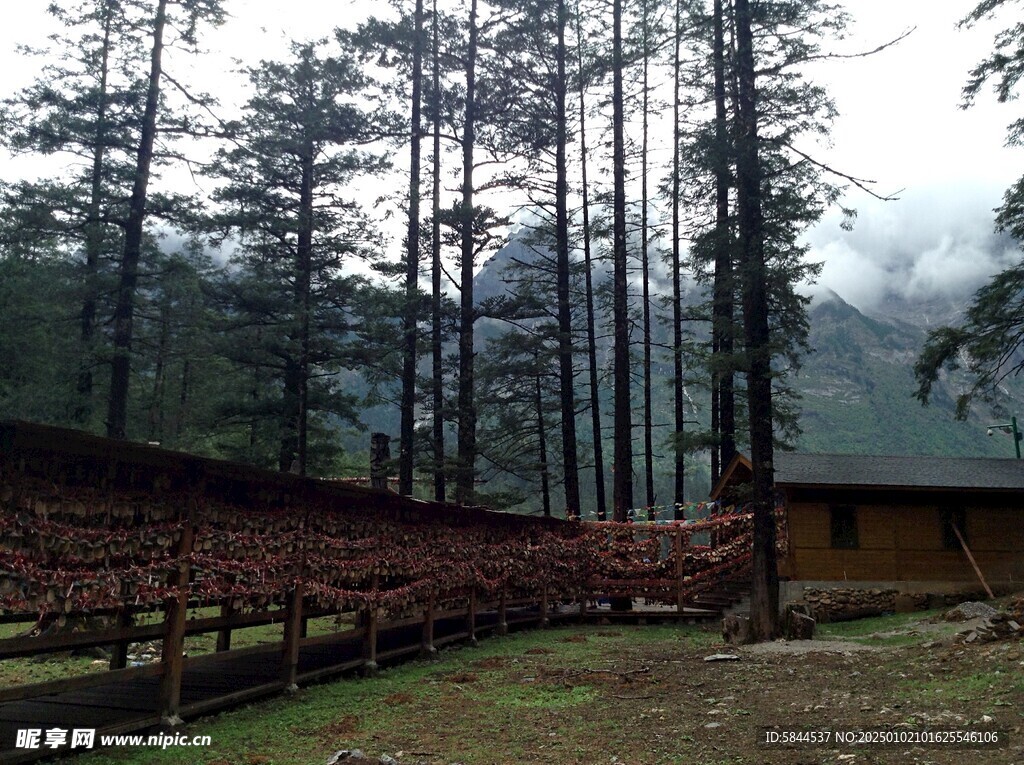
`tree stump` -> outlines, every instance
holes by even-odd
[[[722,627],[722,631],[723,639],[728,643],[734,645],[744,645],[754,643],[751,624],[749,616],[743,615],[730,615],[723,618]]]
[[[809,640],[813,638],[816,622],[807,612],[807,606],[799,604],[794,604],[787,607],[784,616],[784,633],[787,640]]]

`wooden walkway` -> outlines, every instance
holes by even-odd
[[[56,755],[87,751],[81,747],[70,749],[71,730],[96,729],[94,749],[99,747],[101,736],[155,731],[162,723],[159,709],[161,664],[108,671],[109,681],[96,686],[0,703],[0,764],[28,762]],[[181,718],[189,719],[286,691],[281,675],[282,642],[185,658],[181,682]],[[425,639],[422,621],[408,620],[378,629],[375,656],[367,657],[365,647],[366,631],[360,627],[301,640],[296,678],[298,684],[305,685],[364,670],[371,663],[393,663],[422,653]],[[499,611],[478,612],[471,626],[463,614],[440,615],[433,623],[432,647],[437,648],[472,637],[543,625],[544,621],[557,622],[603,619],[624,619],[641,623],[666,619],[694,621],[717,618],[721,612],[707,608],[672,609],[639,605],[632,611],[617,614],[601,608],[582,611],[578,605],[557,607],[544,616],[540,607],[507,609],[504,626],[499,628]],[[18,730],[33,729],[41,731],[41,745],[45,740],[45,730],[56,728],[68,731],[66,745],[54,750],[43,745],[33,749],[16,748]]]

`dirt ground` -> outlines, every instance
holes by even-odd
[[[815,641],[769,643],[738,648],[725,645],[714,627],[664,625],[566,627],[527,631],[443,650],[435,660],[397,665],[366,679],[350,678],[305,688],[294,696],[272,699],[189,723],[191,733],[211,735],[212,745],[202,750],[125,748],[88,755],[81,763],[114,765],[322,765],[341,750],[360,749],[367,757],[357,762],[408,765],[513,765],[524,763],[559,765],[712,765],[912,763],[1024,764],[1024,644],[1019,637],[965,643],[956,634],[977,627],[977,622],[952,623],[911,614],[820,627]],[[915,735],[999,731],[1004,738],[998,748],[966,748],[945,743],[837,743],[836,734],[878,730]],[[805,740],[768,746],[768,735],[801,734]],[[731,660],[705,661],[718,652],[736,657]]]
[[[918,622],[872,635],[731,648],[713,634],[673,640],[665,627],[658,639],[645,639],[635,628],[583,630],[558,638],[576,649],[567,655],[557,647],[528,649],[518,656],[496,656],[476,661],[465,671],[431,677],[438,692],[395,699],[409,714],[397,728],[372,734],[361,742],[372,752],[400,753],[399,762],[450,763],[607,763],[611,765],[650,765],[664,763],[1024,763],[1024,651],[1019,639],[971,646],[955,642],[955,633],[971,625]],[[979,749],[936,743],[836,744],[837,731],[920,731],[1001,731],[1006,738],[998,748]],[[830,738],[827,744],[766,745],[767,733],[813,732]],[[527,688],[536,702],[515,703],[515,687]],[[706,661],[705,657],[721,652],[738,656],[737,660]],[[493,686],[513,689],[513,700],[489,690]]]

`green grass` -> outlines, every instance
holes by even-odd
[[[916,623],[943,612],[936,610],[886,615],[841,622],[819,624],[816,628],[817,635],[821,637],[841,639],[850,639],[863,638],[878,632],[887,632],[911,628]],[[910,642],[919,641],[921,636],[910,636],[914,638]],[[887,638],[875,638],[884,642]]]
[[[338,748],[360,748],[375,756],[382,751],[395,752],[386,742],[417,742],[418,746],[448,750],[444,757],[469,764],[494,762],[494,741],[501,737],[503,758],[525,757],[537,741],[553,733],[551,746],[567,752],[584,751],[589,735],[614,736],[607,721],[588,717],[597,695],[596,684],[608,681],[594,675],[617,657],[637,656],[637,667],[645,651],[675,655],[713,643],[717,637],[696,627],[649,626],[618,628],[563,628],[518,633],[499,639],[485,639],[476,648],[458,647],[441,652],[439,661],[405,664],[365,679],[348,679],[302,689],[295,697],[274,699],[190,723],[189,735],[211,735],[212,747],[200,749],[167,749],[126,748],[87,755],[79,760],[83,765],[135,764],[304,765],[321,761]],[[471,726],[461,721],[453,738],[444,739],[455,718],[467,714],[467,710],[481,710]],[[658,762],[683,762],[676,757]]]
[[[1024,692],[1024,679],[1016,666],[1008,666],[981,672],[951,677],[937,677],[922,681],[904,680],[900,687],[900,695],[912,704],[922,704],[939,700],[946,706],[966,707],[976,710],[978,714],[995,715],[1000,707],[1013,707]]]

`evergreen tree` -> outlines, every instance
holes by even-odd
[[[403,328],[405,336],[405,349],[403,361],[400,451],[399,464],[399,492],[410,496],[413,491],[414,451],[414,412],[416,397],[418,328],[419,314],[420,207],[422,79],[424,49],[423,0],[415,0],[413,25],[410,122],[410,173],[408,223],[406,239],[406,308],[403,319]]]
[[[612,15],[612,68],[613,90],[612,98],[613,164],[613,285],[614,413],[615,436],[614,450],[613,519],[624,523],[633,500],[632,429],[627,264],[626,231],[626,211],[623,72],[625,64],[623,50],[622,0],[613,0]]]
[[[351,306],[362,279],[345,273],[345,260],[363,255],[370,237],[357,205],[344,198],[345,186],[355,175],[379,169],[379,160],[358,146],[372,135],[366,112],[359,104],[359,91],[365,81],[355,60],[346,54],[326,55],[322,43],[295,44],[291,61],[281,63],[266,62],[248,72],[255,93],[246,106],[245,118],[232,126],[238,146],[221,152],[214,167],[226,181],[215,197],[225,208],[218,221],[221,228],[238,235],[237,272],[226,284],[231,306],[231,327],[246,334],[246,341],[230,345],[236,361],[272,379],[276,398],[270,401],[277,425],[277,467],[305,474],[310,463],[309,440],[312,414],[325,413],[354,421],[353,399],[332,385],[330,377],[353,359],[347,347],[353,325]]]
[[[61,410],[70,409],[69,418],[56,417],[83,427],[95,427],[96,370],[103,357],[100,329],[108,309],[101,304],[109,288],[110,267],[122,245],[122,226],[128,214],[125,205],[132,171],[131,152],[144,93],[136,77],[141,51],[130,10],[114,0],[90,0],[67,8],[54,3],[48,10],[68,30],[54,35],[47,50],[26,52],[55,56],[35,83],[4,102],[0,115],[0,140],[10,150],[68,157],[69,171],[53,179],[11,185],[5,194],[4,206],[17,218],[17,210],[48,209],[46,216],[33,216],[37,225],[21,225],[18,237],[58,235],[55,245],[76,263],[78,287],[66,305],[77,305],[79,343],[75,389]],[[37,226],[46,220],[45,231]]]
[[[588,154],[586,134],[586,102],[587,86],[593,74],[592,68],[584,65],[583,21],[579,3],[576,5],[577,60],[579,83],[579,126],[580,148],[581,212],[581,233],[585,282],[586,324],[586,338],[588,362],[589,396],[593,448],[596,516],[599,521],[606,521],[607,515],[600,399],[599,395],[595,309],[595,297],[593,281],[594,266],[591,252],[590,191],[588,175]]]
[[[977,291],[959,326],[945,326],[931,331],[914,369],[918,384],[917,397],[923,404],[927,404],[943,369],[954,370],[963,367],[969,376],[971,386],[957,397],[957,418],[965,419],[973,401],[979,400],[998,405],[1002,383],[1024,369],[1024,319],[1024,261],[1006,269]],[[963,90],[963,106],[971,106],[985,85],[991,83],[999,103],[1016,99],[1019,84],[1024,72],[1024,23],[1018,22],[996,34],[993,52],[970,71],[968,81]],[[1024,241],[1024,176],[1005,192],[1002,205],[997,209],[995,222],[997,231],[1008,233],[1019,241]],[[961,22],[961,26],[970,26],[985,19],[996,17],[1001,10],[1018,9],[1019,3],[1008,0],[983,0]],[[1024,117],[1011,123],[1008,129],[1008,145],[1020,145],[1024,140]]]
[[[161,108],[161,97],[165,32],[170,28],[178,31],[180,43],[193,47],[197,44],[196,34],[200,21],[217,25],[223,21],[224,15],[220,0],[158,0],[149,27],[152,33],[149,70],[146,86],[146,95],[139,128],[136,157],[125,225],[122,254],[120,259],[113,322],[111,381],[108,397],[106,431],[107,437],[124,439],[126,435],[135,301],[143,243],[150,177]]]

